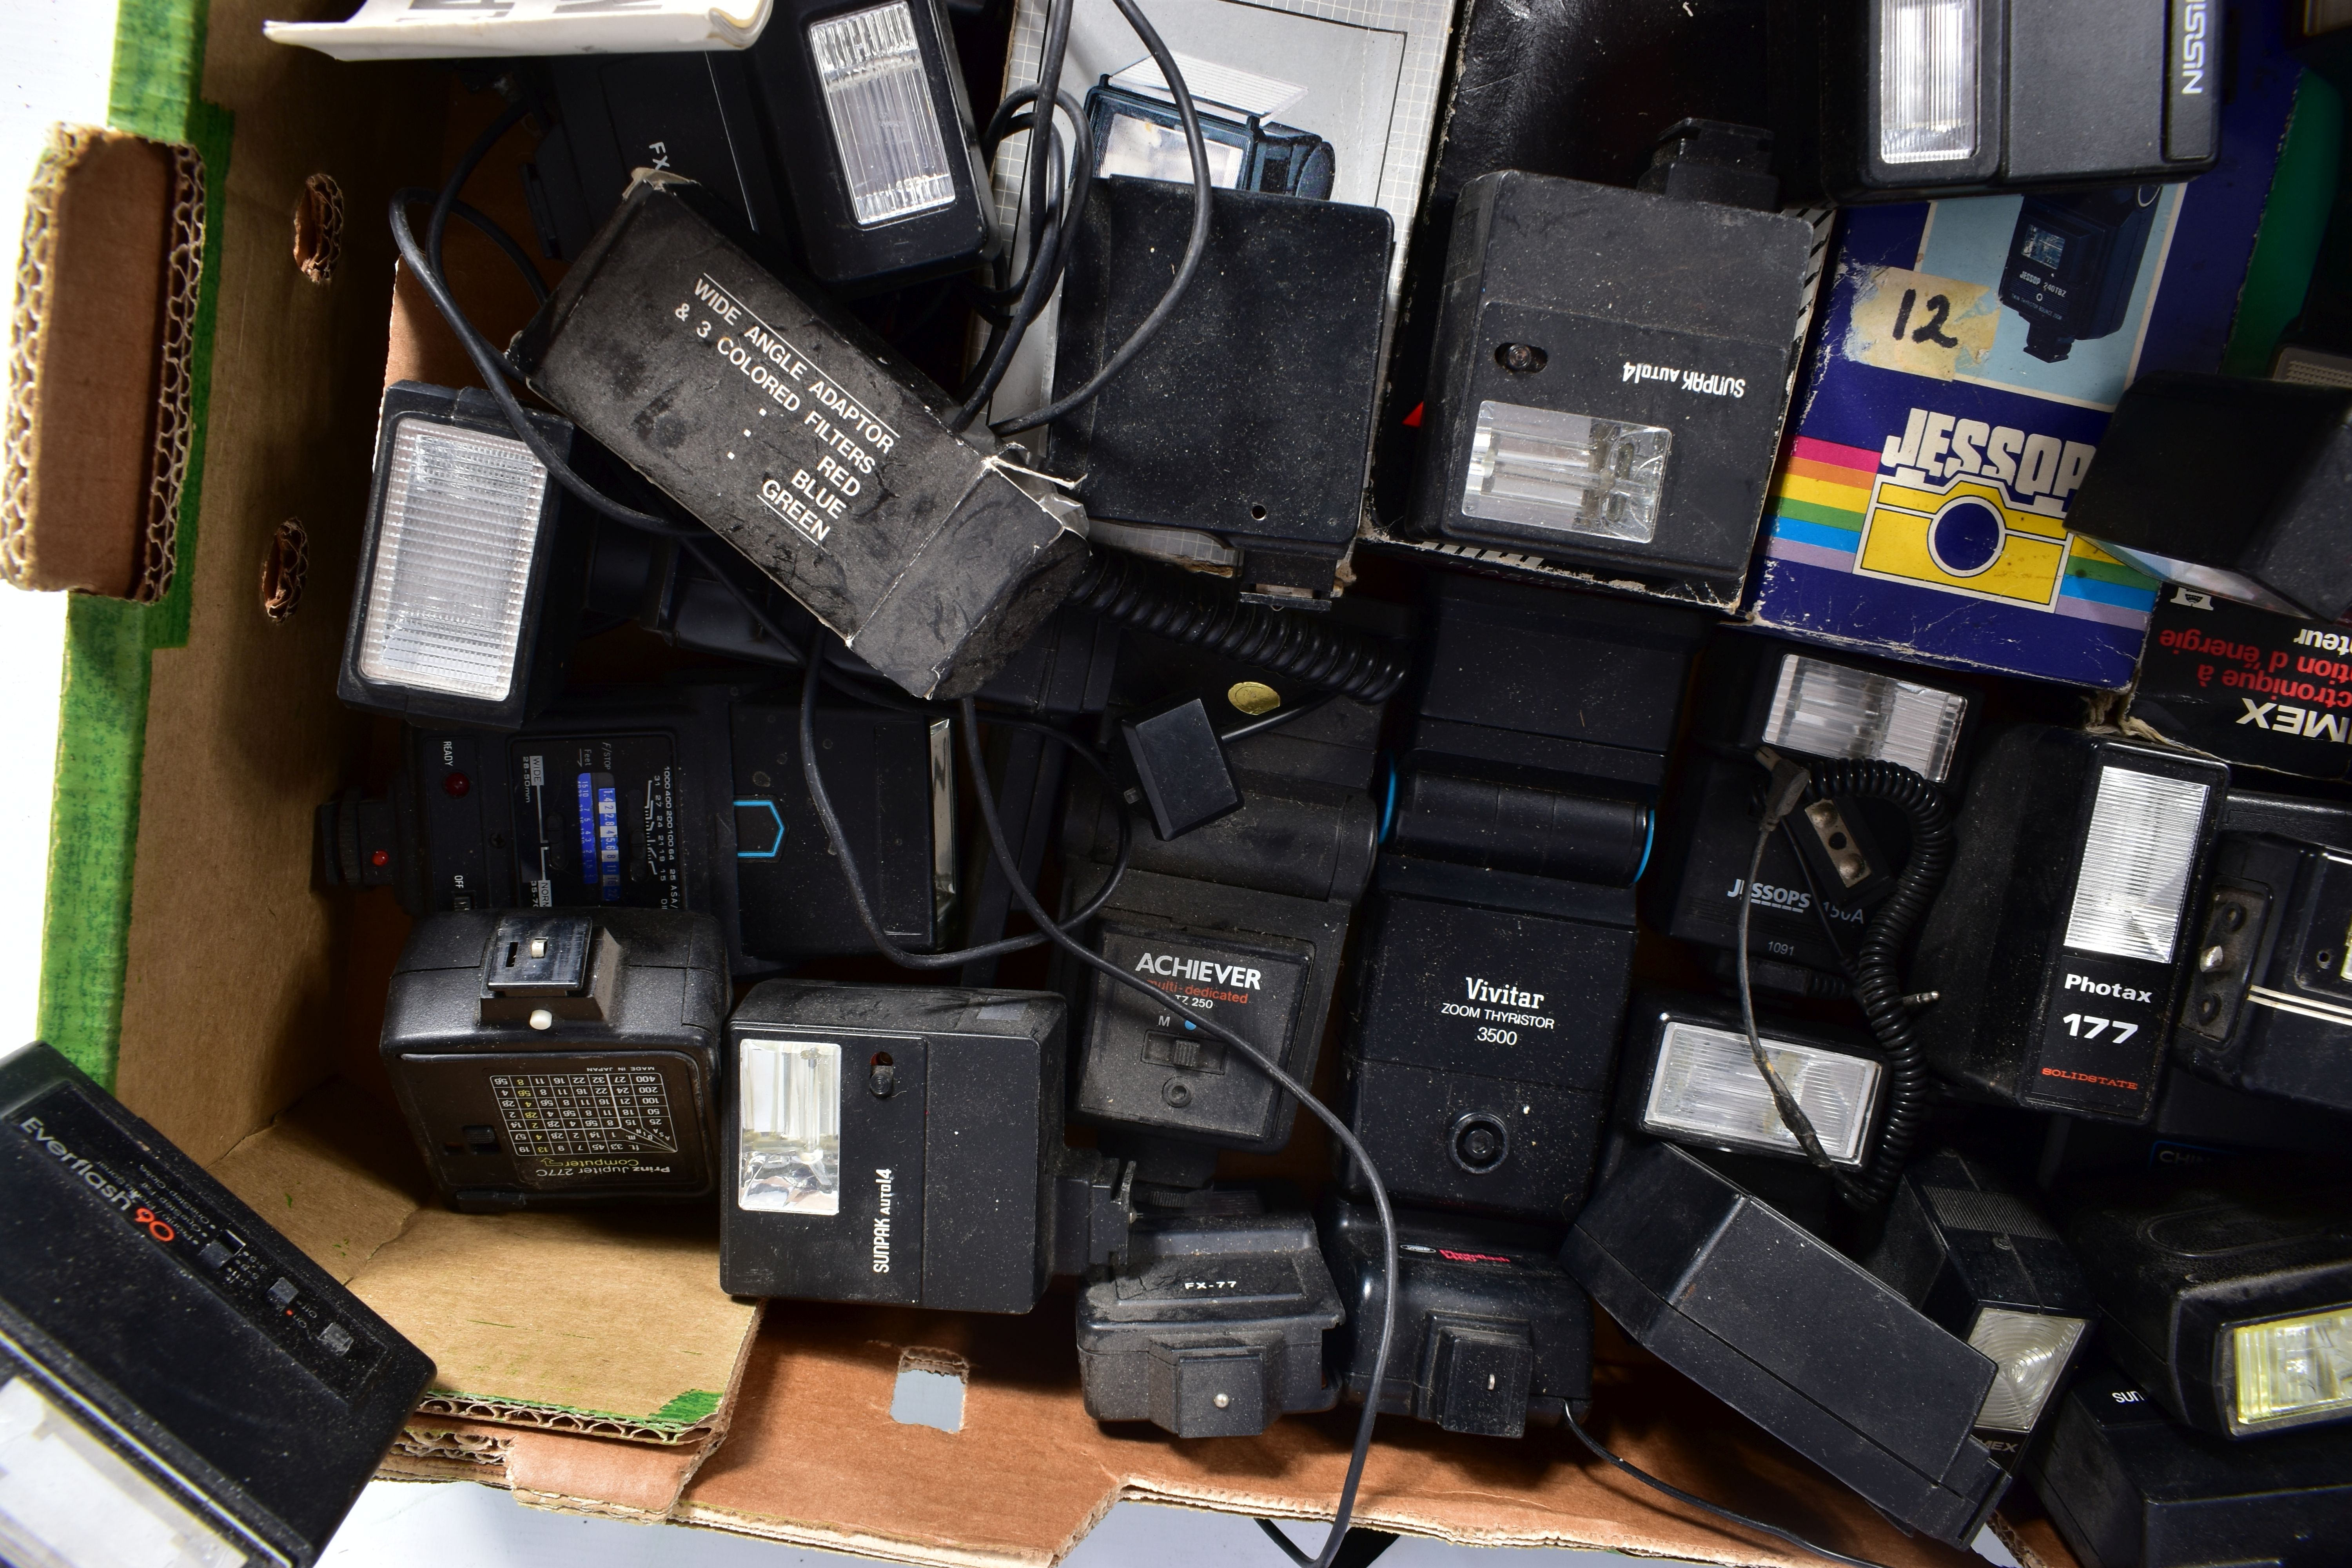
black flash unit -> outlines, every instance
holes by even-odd
[[[1738,1005],[1693,995],[1651,993],[1637,996],[1629,1011],[1618,1098],[1620,1124],[1644,1136],[1696,1148],[1804,1162],[1807,1153],[1781,1118],[1769,1085],[1756,1067]],[[1759,1012],[1758,1035],[1781,1081],[1806,1113],[1829,1159],[1840,1169],[1857,1172],[1868,1163],[1887,1091],[1887,1069],[1878,1048],[1864,1037],[1832,1027],[1776,1019]]]
[[[0,1058],[0,1556],[25,1565],[138,1563],[222,1568],[306,1568],[319,1560],[434,1377],[429,1359],[232,1193],[47,1046],[34,1044]]]
[[[1150,1421],[1179,1437],[1255,1436],[1282,1415],[1331,1409],[1339,1391],[1324,1378],[1323,1341],[1348,1315],[1320,1251],[1312,1217],[1287,1206],[1268,1212],[1254,1202],[1228,1202],[1213,1212],[1159,1214],[1135,1221],[1121,1268],[1094,1271],[1078,1300],[1076,1332],[1086,1411],[1098,1422]],[[1222,1195],[1229,1200],[1255,1200],[1260,1194],[1244,1189]]]
[[[1635,949],[1634,887],[1650,855],[1654,804],[1704,619],[1687,611],[1447,574],[1433,580],[1412,709],[1380,795],[1383,836],[1346,1041],[1342,1107],[1392,1194],[1410,1204],[1480,1209],[1559,1225],[1583,1204],[1597,1154]]]
[[[2008,1470],[1972,1432],[1999,1373],[1993,1362],[1911,1306],[1897,1291],[1681,1148],[1658,1143],[1630,1154],[1578,1217],[1561,1253],[1565,1266],[1634,1340],[1835,1477],[1903,1527],[1966,1549],[2006,1489]]]
[[[995,457],[950,433],[940,415],[947,395],[824,300],[804,278],[794,283],[729,237],[739,223],[692,181],[650,174],[637,183],[509,353],[533,390],[742,553],[881,674],[919,698],[974,693],[1058,605],[1086,561],[1082,521],[1073,504],[1049,494],[1035,500]]]
[[[2103,0],[2059,6],[2025,0],[1847,0],[1827,6],[1790,0],[1771,8],[1773,115],[1783,150],[1781,171],[1795,199],[1824,195],[1843,204],[2189,180],[2217,161],[2223,79],[2221,0]]]
[[[2331,1568],[2352,1533],[2352,1432],[2342,1428],[2282,1435],[2256,1444],[2231,1444],[2176,1424],[2133,1378],[2105,1364],[2088,1367],[2060,1401],[2045,1438],[2028,1450],[2021,1469],[2065,1544],[2086,1568],[2206,1568],[2218,1563],[2260,1563],[2271,1568]]]
[[[373,478],[337,690],[352,706],[414,720],[492,729],[516,729],[559,689],[578,617],[584,540],[565,540],[565,497],[487,394],[402,381],[385,390],[380,416]],[[571,452],[573,427],[555,416],[532,414],[534,427],[562,455]]]
[[[2108,337],[2122,327],[2152,228],[2160,186],[2145,185],[2072,195],[2024,196],[1998,287],[2000,301],[2027,321],[2026,353],[2049,363],[2066,360],[2075,342]]]
[[[1044,1292],[1054,1263],[1055,1185],[1062,1165],[1063,1000],[1045,994],[776,980],[753,988],[727,1024],[728,1087],[723,1123],[720,1283],[729,1293],[995,1312],[1027,1312]]]
[[[1449,1431],[1505,1437],[1521,1437],[1528,1425],[1557,1426],[1568,1411],[1582,1415],[1591,1397],[1591,1321],[1589,1299],[1558,1261],[1558,1230],[1499,1220],[1404,1210],[1396,1213],[1399,1275],[1398,1333],[1378,1398],[1382,1413],[1407,1415]],[[1323,1245],[1349,1317],[1326,1342],[1331,1378],[1358,1402],[1369,1397],[1385,1303],[1383,1246],[1378,1212],[1368,1206],[1328,1201],[1320,1218]]]
[[[1194,91],[1197,118],[1207,153],[1213,186],[1322,201],[1331,196],[1336,173],[1336,150],[1320,135],[1273,121],[1265,105],[1222,104]],[[1191,184],[1191,161],[1179,115],[1154,61],[1148,60],[1116,75],[1105,75],[1088,90],[1084,105],[1097,176],[1128,176]]]
[[[678,911],[578,909],[500,913],[485,910],[437,913],[417,921],[393,973],[380,1049],[413,1134],[443,1198],[462,1212],[492,1212],[627,1200],[707,1201],[715,1187],[714,1090],[730,984],[722,936],[711,917]]]
[[[2168,1173],[2103,1179],[2063,1187],[2053,1197],[2057,1217],[2105,1311],[2104,1348],[2172,1417],[2216,1437],[2244,1439],[2352,1419],[2352,1187],[2337,1165],[2280,1160],[2221,1160]]]
[[[2098,1316],[2091,1286],[2054,1226],[2027,1193],[1981,1159],[1947,1147],[1915,1160],[1905,1169],[1875,1247],[1860,1261],[1928,1317],[1993,1361],[1999,1371],[1974,1425],[1990,1442],[2023,1443],[2039,1425],[2055,1393],[2062,1387]]]
[[[1916,1020],[1927,1058],[1940,1075],[1973,1094],[2021,1107],[2138,1123],[2148,1119],[2186,972],[2179,961],[2193,937],[2214,835],[2229,778],[2226,766],[2200,756],[2056,727],[2021,725],[2001,733],[1978,763],[1957,826],[1954,866],[1921,933],[1910,983],[1937,997]]]
[[[2116,554],[2162,579],[2284,614],[2335,621],[2352,606],[2352,387],[2162,372],[2139,378],[2127,388],[2099,445],[2104,462],[2093,463],[2069,512],[2069,524]]]
[[[1417,532],[1529,556],[1612,579],[1689,584],[1727,602],[1744,577],[1776,452],[1801,315],[1811,226],[1799,218],[1717,203],[1507,171],[1484,174],[1462,187],[1454,218],[1432,360],[1413,523]]]
[[[578,259],[642,167],[701,181],[752,230],[788,249],[814,279],[841,297],[875,291],[965,268],[994,253],[1000,243],[951,32],[935,0],[844,5],[837,0],[784,0],[750,49],[705,53],[560,57],[544,62],[556,122],[524,174],[534,217],[549,255]]]

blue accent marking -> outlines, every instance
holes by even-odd
[[[733,800],[732,805],[737,809],[760,807],[765,809],[774,823],[775,834],[769,847],[763,851],[737,850],[737,858],[772,860],[778,857],[784,839],[785,830],[779,809],[773,800],[764,796]]]
[[[597,833],[601,868],[600,889],[603,902],[619,902],[622,894],[617,802],[617,790],[612,785],[602,785],[596,791]]]
[[[579,827],[581,845],[581,875],[583,882],[594,879],[599,860],[594,779],[593,772],[577,774],[577,795]]]
[[[1197,1029],[1197,1025],[1192,1021],[1186,1018],[1183,1022],[1183,1026],[1188,1031],[1192,1031]]]
[[[1385,796],[1376,844],[1388,843],[1394,823],[1398,772],[1393,757],[1384,756],[1382,760],[1387,774]]]
[[[1637,883],[1646,869],[1654,844],[1657,814],[1654,809],[1646,813],[1647,821],[1643,853],[1633,879]]]
[[[2158,597],[2158,591],[2113,583],[2087,575],[2069,575],[2061,579],[2061,595],[2140,611],[2151,610]]]
[[[1772,521],[1773,531],[1776,536],[1798,542],[1809,543],[1851,554],[1857,552],[1860,537],[1859,530],[1840,529],[1779,513]]]

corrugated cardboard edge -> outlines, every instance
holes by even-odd
[[[50,520],[37,507],[34,474],[42,432],[42,371],[50,353],[89,353],[95,345],[51,342],[50,308],[61,279],[55,264],[65,193],[92,152],[112,142],[144,141],[123,132],[62,125],[54,127],[28,191],[12,321],[11,395],[0,432],[0,579],[28,589],[79,588],[152,604],[168,591],[173,574],[179,503],[190,460],[194,326],[205,242],[205,176],[200,154],[185,143],[158,142],[171,165],[164,227],[162,303],[152,364],[153,382],[143,517],[136,521],[136,546],[124,553],[135,562],[129,584],[84,581],[87,572],[44,570],[42,530],[88,527],[88,519],[70,515]]]
[[[421,1481],[468,1480],[510,1490],[520,1503],[547,1510],[650,1523],[669,1520],[681,1490],[719,1440],[714,1434],[698,1446],[650,1452],[624,1444],[536,1432],[507,1430],[472,1422],[436,1422],[420,1415],[406,1426],[379,1468],[380,1479]]]

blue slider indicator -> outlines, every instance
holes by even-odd
[[[780,811],[774,801],[765,797],[751,797],[733,800],[732,805],[737,813],[737,832],[739,846],[753,843],[758,826],[756,815],[763,813],[772,826],[772,832],[764,848],[738,847],[737,858],[772,860],[780,854],[785,833]],[[755,814],[752,821],[747,825],[743,815],[746,811]]]
[[[621,859],[617,790],[609,774],[584,772],[576,776],[582,849],[582,879],[596,884],[602,902],[619,902],[622,896]]]

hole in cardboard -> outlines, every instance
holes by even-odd
[[[316,173],[308,177],[294,216],[293,258],[299,271],[313,283],[329,283],[341,254],[345,204],[340,187],[331,176]]]
[[[289,518],[279,525],[273,537],[262,567],[260,588],[262,612],[271,622],[283,622],[292,616],[299,606],[309,567],[307,531],[299,520]]]
[[[892,1419],[900,1424],[929,1426],[951,1434],[961,1432],[970,1363],[952,1352],[929,1347],[906,1347],[901,1352],[890,1410]]]

